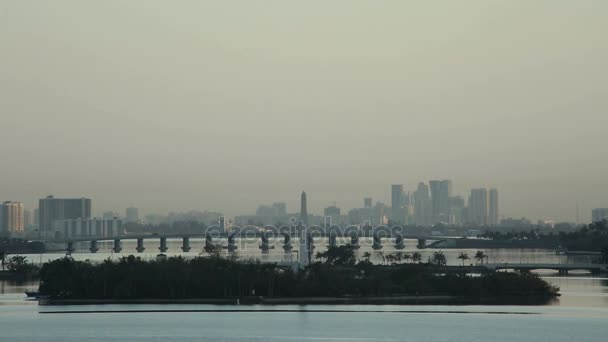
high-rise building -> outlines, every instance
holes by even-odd
[[[39,210],[37,207],[33,212],[33,218],[32,216],[33,225],[39,226]]]
[[[368,197],[364,198],[364,208],[368,208],[366,209],[372,208],[372,199],[371,197]]]
[[[64,199],[54,198],[52,195],[39,200],[39,229],[41,236],[47,238],[49,233],[53,228],[53,222],[56,220],[79,219],[86,219],[91,218],[92,201],[88,198]]]
[[[303,191],[301,195],[301,202],[300,219],[303,224],[307,226],[308,226],[308,220],[307,201],[307,197],[306,192]]]
[[[404,203],[404,192],[403,185],[391,185],[391,220],[393,224],[397,224],[404,223],[405,218]]]
[[[449,220],[449,198],[452,197],[452,180],[433,180],[429,182],[430,186],[432,206],[432,214],[434,223],[441,222],[447,223]]]
[[[24,208],[23,204],[19,202],[14,202],[8,201],[0,204],[0,232],[18,233],[22,233],[24,230]]]
[[[450,196],[449,199],[449,216],[448,223],[452,225],[459,225],[463,223],[465,204],[465,199],[460,196]]]
[[[139,222],[139,212],[138,208],[132,207],[128,207],[130,208],[126,208],[126,217],[125,221],[129,223],[135,223]]]
[[[472,189],[470,194],[468,212],[469,218],[469,222],[473,224],[482,225],[486,225],[488,222],[488,194],[487,189],[483,188],[479,188],[477,189]]]
[[[604,220],[608,220],[608,208],[597,208],[592,210],[592,222],[599,222]]]
[[[413,195],[414,219],[415,225],[425,226],[429,226],[431,223],[432,211],[432,207],[431,200],[429,194],[429,187],[424,183],[420,182],[416,190]]]
[[[93,237],[117,237],[123,235],[123,224],[121,220],[116,218],[108,219],[100,219],[94,218],[84,219],[78,218],[80,219],[71,219],[57,220],[53,221],[53,231],[52,236],[57,239],[66,238]]]
[[[120,216],[118,213],[111,211],[107,211],[102,214],[102,218],[105,220],[111,220]]]
[[[495,188],[491,188],[489,194],[489,203],[488,224],[491,226],[497,226],[499,223],[499,203],[498,190]]]

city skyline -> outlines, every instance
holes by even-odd
[[[335,201],[346,207],[358,206],[360,197],[371,196],[388,202],[384,184],[403,184],[413,190],[420,179],[454,179],[457,194],[477,186],[501,188],[503,215],[574,221],[578,202],[582,220],[589,221],[591,208],[606,206],[608,159],[603,147],[608,108],[605,63],[608,47],[604,43],[608,3],[595,1],[590,6],[541,0],[529,2],[443,4],[396,2],[381,5],[369,2],[285,4],[277,1],[267,7],[244,1],[237,12],[229,3],[146,3],[144,14],[140,5],[103,2],[90,11],[62,2],[10,2],[2,3],[0,40],[4,42],[0,89],[0,153],[3,167],[0,185],[2,198],[22,201],[31,208],[35,199],[51,194],[73,197],[94,196],[99,211],[113,211],[134,205],[149,213],[189,208],[204,208],[234,213],[250,212],[258,202],[286,201],[295,206],[298,198],[291,195],[305,189],[311,194],[311,210],[318,211]],[[106,18],[112,18],[112,29],[106,29]],[[40,56],[46,56],[50,64],[40,62]]]
[[[128,222],[143,222],[146,216],[160,217],[166,214],[185,214],[189,212],[214,213],[227,217],[244,219],[248,217],[268,217],[284,217],[288,214],[298,214],[297,220],[305,220],[301,214],[302,209],[296,211],[297,206],[305,208],[308,215],[334,217],[334,224],[342,209],[342,217],[352,216],[351,210],[365,210],[381,204],[387,208],[386,219],[395,223],[427,226],[442,222],[446,224],[474,224],[488,226],[496,226],[504,219],[527,219],[531,222],[553,222],[586,223],[593,222],[592,214],[605,206],[595,207],[588,211],[589,221],[579,219],[586,214],[576,207],[576,220],[560,220],[544,217],[540,218],[512,215],[505,215],[503,209],[499,205],[502,201],[502,191],[499,201],[498,188],[473,188],[462,194],[453,192],[453,180],[431,180],[427,183],[419,182],[416,188],[409,189],[402,184],[390,185],[389,201],[365,195],[358,199],[351,199],[347,202],[360,202],[350,208],[334,200],[331,204],[317,203],[312,207],[316,210],[308,211],[307,192],[302,192],[297,205],[289,205],[289,200],[276,200],[270,205],[258,202],[253,209],[236,213],[227,213],[221,209],[214,210],[207,208],[184,207],[165,211],[147,211],[139,207],[114,208],[110,211],[91,206],[91,196],[69,199],[58,199],[62,201],[71,201],[77,203],[88,201],[87,209],[90,214],[83,218],[95,218],[104,219],[121,218]],[[23,202],[15,201],[22,206],[23,216],[22,220],[31,223],[38,220],[39,207],[23,206]],[[48,201],[59,200],[50,195],[38,200],[40,206]],[[401,204],[396,210],[393,206],[395,199]],[[395,213],[405,220],[394,220]],[[435,186],[435,197],[432,193],[433,186]]]

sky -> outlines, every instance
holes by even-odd
[[[608,207],[608,33],[608,2],[601,0],[530,0],[395,1],[319,0],[115,1],[18,1],[0,0],[0,200],[18,200],[33,208],[40,197],[92,197],[95,213],[135,206],[145,213],[191,210],[216,210],[228,215],[253,213],[258,204],[286,201],[290,212],[297,212],[300,191],[308,192],[309,211],[317,212],[334,203],[343,208],[361,207],[365,195],[390,204],[390,184],[403,184],[412,191],[420,180],[453,179],[455,193],[467,197],[471,187],[496,187],[500,190],[501,216],[575,221],[577,203],[583,223],[595,207]]]

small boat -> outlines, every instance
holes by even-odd
[[[40,292],[36,291],[25,291],[26,296],[29,298],[39,298],[40,296]]]

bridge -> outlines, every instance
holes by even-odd
[[[142,253],[145,249],[144,240],[159,240],[159,252],[168,252],[167,239],[182,239],[181,251],[186,252],[191,251],[190,239],[204,238],[206,247],[215,246],[214,239],[227,239],[227,246],[223,247],[233,252],[237,250],[236,238],[261,239],[260,249],[265,253],[274,248],[269,240],[273,238],[283,238],[283,249],[289,252],[292,248],[291,240],[292,234],[284,232],[249,232],[223,233],[218,232],[191,234],[128,234],[116,236],[79,236],[56,239],[50,239],[43,242],[66,245],[66,253],[70,254],[75,251],[74,244],[80,242],[90,242],[89,252],[94,253],[98,251],[98,241],[113,241],[113,251],[117,253],[122,252],[122,241],[129,240],[137,240],[136,252]],[[384,231],[364,233],[366,232],[327,232],[312,231],[307,234],[309,244],[314,247],[314,238],[326,238],[328,246],[338,246],[337,238],[341,237],[349,240],[347,244],[359,249],[359,239],[363,237],[373,237],[372,249],[379,250],[383,248],[383,238],[389,238],[393,240],[395,249],[405,249],[404,239],[410,239],[417,240],[417,248],[422,249],[428,247],[427,241],[435,241],[455,239],[461,239],[461,237],[443,237],[416,235],[405,235]]]
[[[561,274],[568,274],[569,271],[588,271],[592,273],[608,273],[608,264],[577,263],[552,264],[548,263],[496,263],[494,264],[487,264],[483,265],[486,269],[495,271],[500,270],[532,271],[537,270],[554,270]]]

